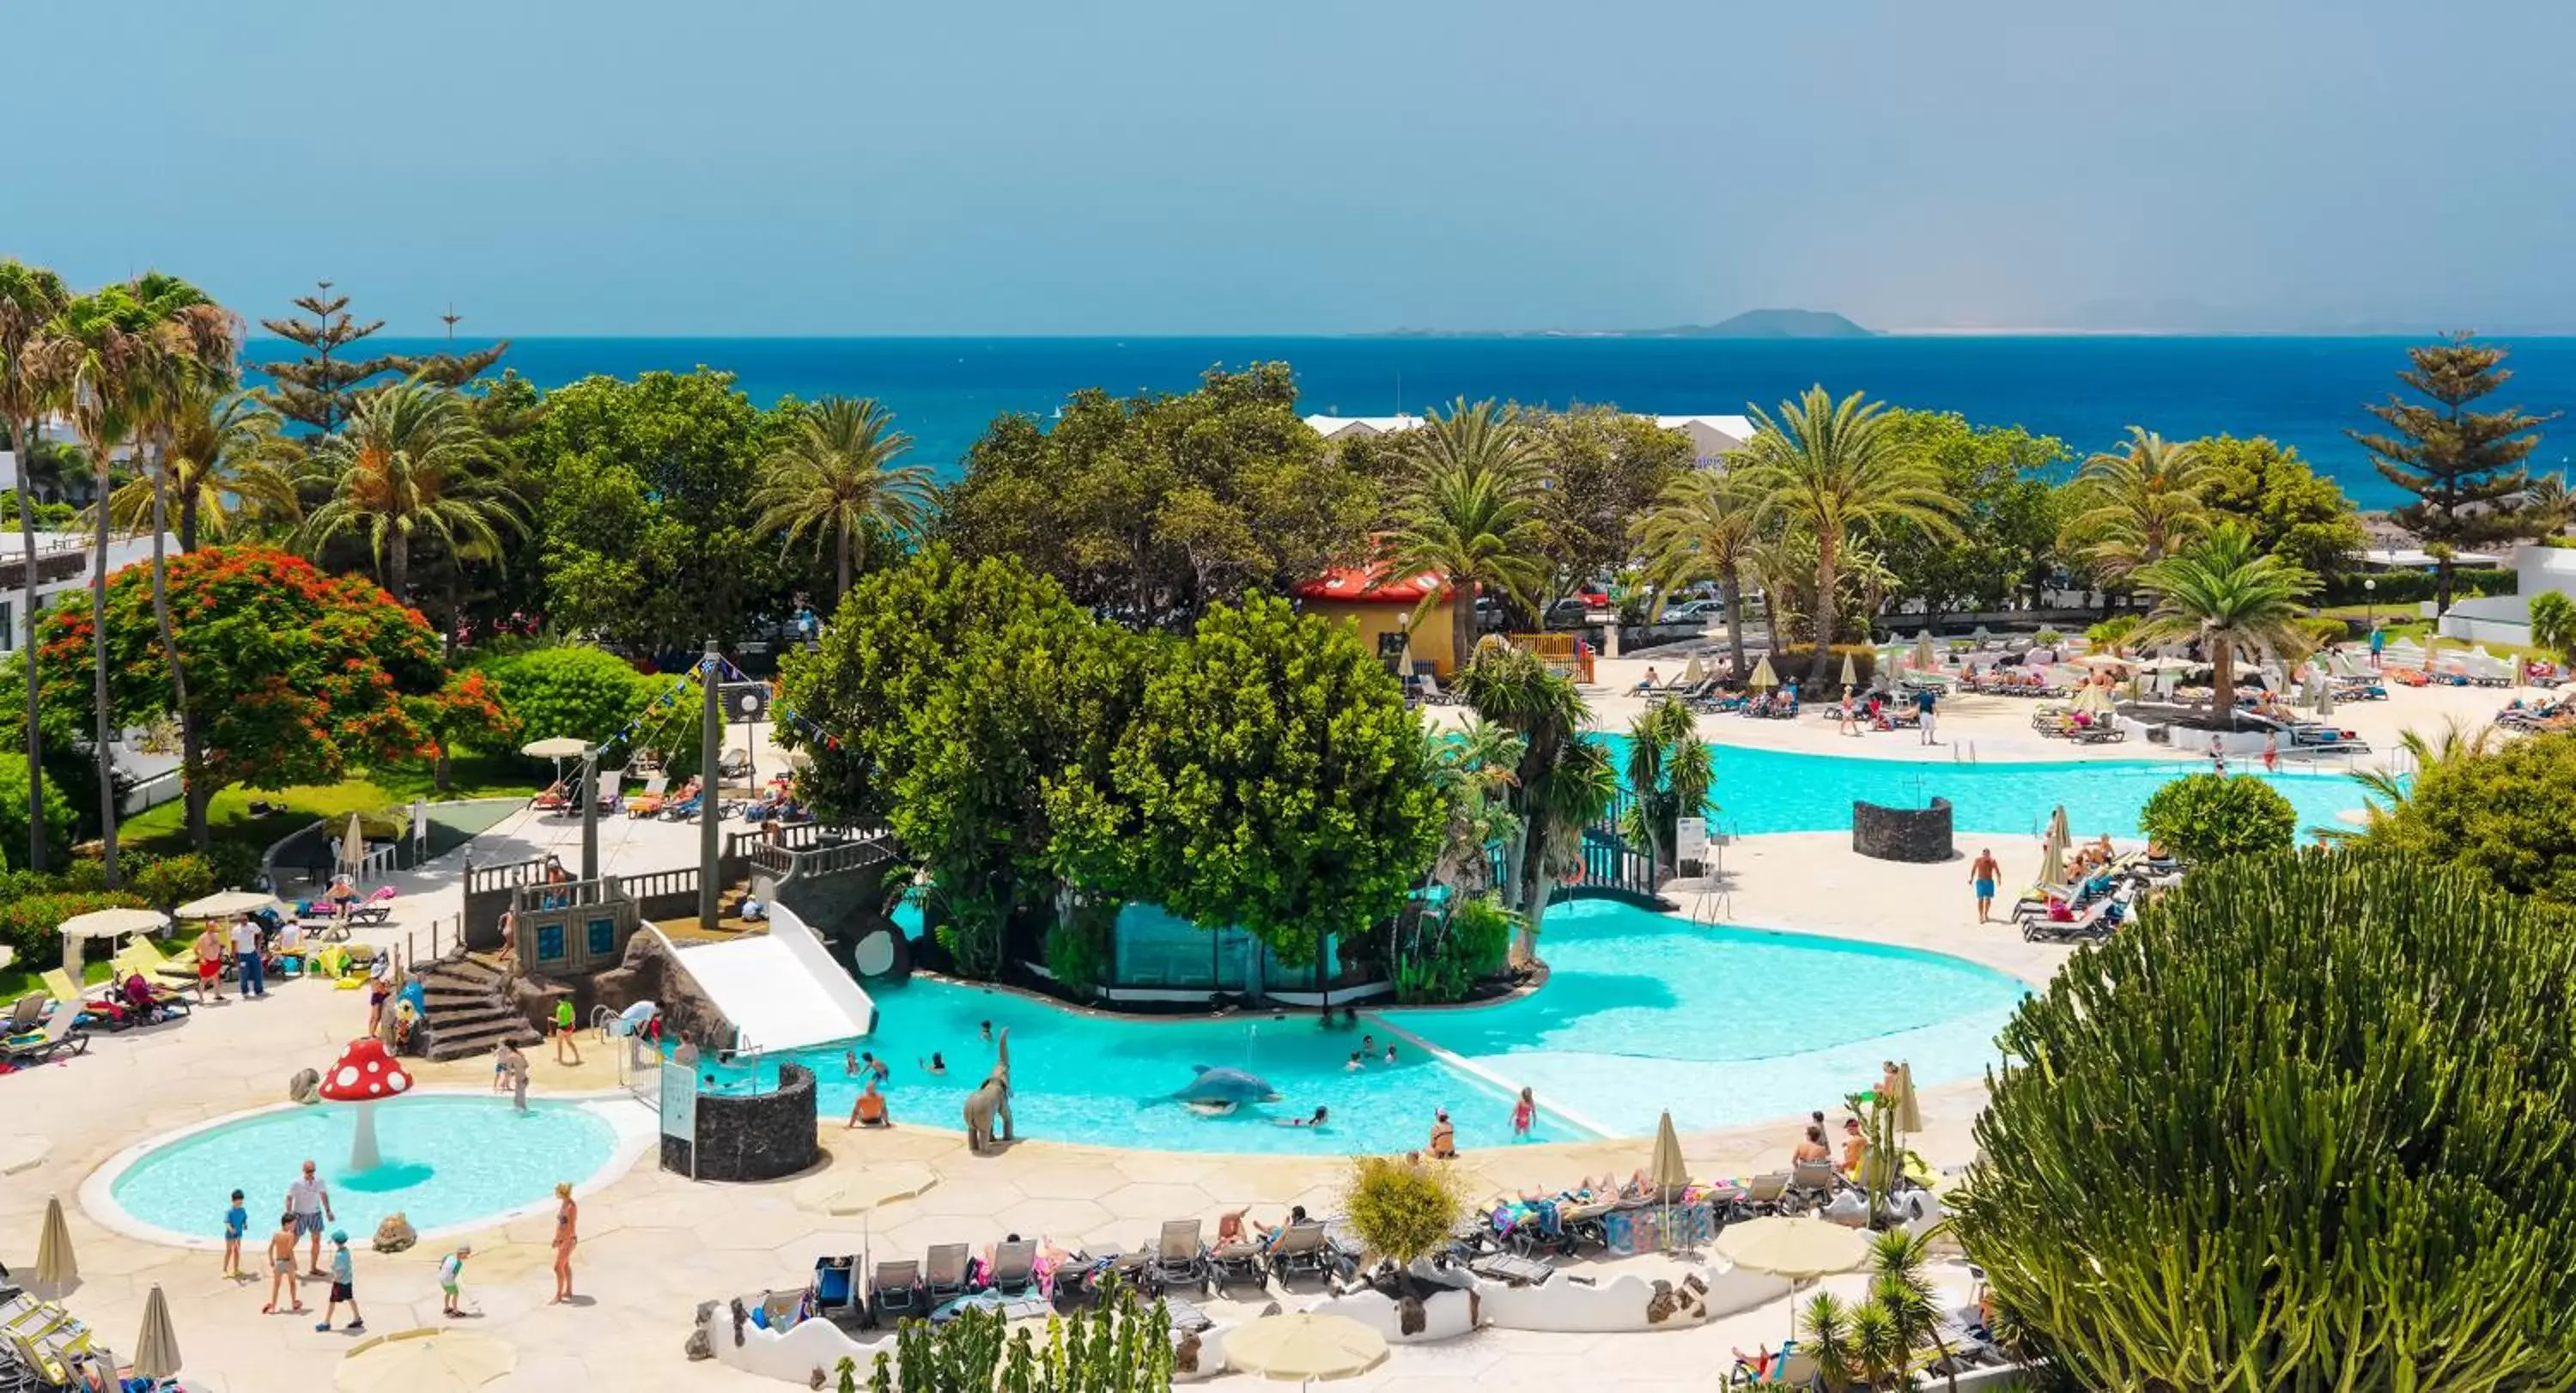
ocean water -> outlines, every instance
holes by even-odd
[[[732,371],[755,401],[836,393],[880,397],[915,441],[915,455],[947,474],[997,413],[1046,415],[1074,389],[1186,391],[1206,368],[1280,358],[1297,369],[1306,413],[1377,415],[1487,396],[1543,405],[1606,404],[1657,414],[1742,412],[1749,401],[1768,407],[1816,382],[1838,393],[1859,389],[1900,406],[1954,410],[1981,424],[2015,424],[2063,439],[2080,454],[2112,446],[2131,423],[2179,438],[2222,432],[2268,436],[2297,448],[2368,508],[2402,501],[2342,432],[2374,425],[2361,406],[2392,391],[2410,338],[1894,337],[1826,341],[1316,337],[1312,338],[859,339],[531,338],[516,340],[506,361],[542,387],[593,375],[714,367]],[[2576,411],[2576,338],[2510,339],[2516,376],[2500,396],[2537,411]],[[2534,465],[2560,469],[2576,451],[2576,425],[2545,439]],[[411,353],[440,348],[439,341],[378,339],[370,344]],[[266,340],[249,345],[250,360],[287,356],[288,345]]]

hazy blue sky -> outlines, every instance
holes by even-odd
[[[886,3],[882,0],[443,0],[438,5],[0,0],[11,138],[0,186],[0,248],[93,282],[157,264],[258,312],[328,275],[403,333],[428,333],[451,297],[473,333],[1177,333],[1668,324],[1769,304],[1837,308],[1876,325],[2326,328],[2355,322],[2576,329],[2576,122],[2567,93],[2576,11],[2562,0],[2074,3],[2057,0],[1591,0],[1383,0]]]

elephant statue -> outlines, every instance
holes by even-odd
[[[987,1079],[967,1096],[963,1109],[970,1154],[981,1154],[999,1142],[1016,1140],[1008,1099],[1009,1083],[1008,1030],[1005,1026],[997,1040],[998,1059]],[[997,1115],[1001,1126],[997,1136],[994,1125]]]

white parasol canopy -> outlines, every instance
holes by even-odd
[[[588,753],[590,747],[584,741],[569,737],[554,737],[532,742],[521,747],[521,754],[532,758],[557,759],[579,758]]]
[[[1381,1365],[1389,1355],[1385,1339],[1378,1332],[1348,1317],[1306,1312],[1258,1318],[1232,1332],[1226,1343],[1226,1360],[1233,1368],[1274,1380],[1319,1381],[1354,1377]]]
[[[252,891],[228,890],[214,893],[182,904],[174,911],[174,917],[180,920],[207,919],[225,919],[275,905],[277,901],[273,895]]]
[[[1748,681],[1748,686],[1758,690],[1765,690],[1778,686],[1779,681],[1772,667],[1769,655],[1765,654],[1758,662],[1754,671]]]
[[[60,923],[60,932],[68,939],[113,939],[136,933],[155,933],[167,927],[168,917],[150,909],[120,907],[93,911],[68,918]]]

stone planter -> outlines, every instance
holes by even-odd
[[[1935,863],[1947,861],[1954,857],[1952,807],[1946,799],[1935,797],[1926,808],[1894,808],[1856,801],[1853,805],[1853,850],[1862,856],[1907,863]]]

